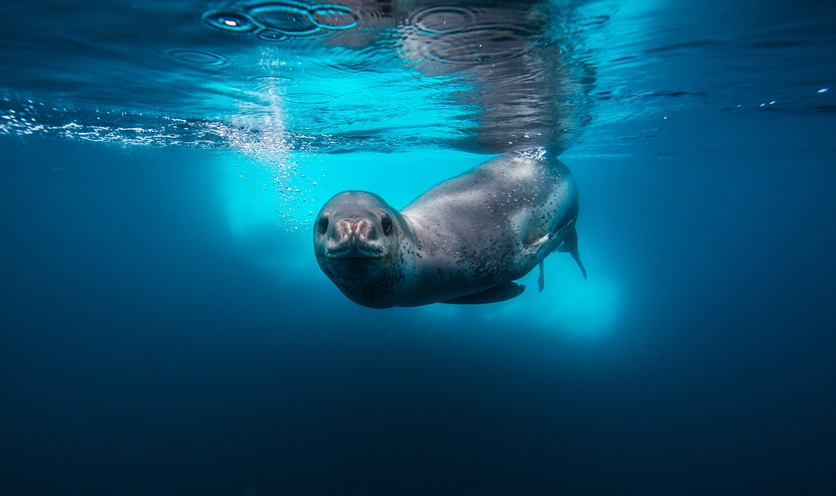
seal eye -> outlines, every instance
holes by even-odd
[[[325,234],[327,231],[329,222],[327,218],[326,217],[322,217],[318,222],[318,229],[321,234]]]
[[[391,219],[387,217],[383,217],[381,221],[381,223],[383,230],[384,235],[388,236],[391,235],[392,231],[392,223]]]

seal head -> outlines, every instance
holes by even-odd
[[[362,191],[349,191],[338,194],[328,201],[318,214],[314,228],[314,248],[317,261],[321,269],[346,296],[361,305],[379,308],[392,306],[391,299],[396,297],[395,284],[404,278],[402,246],[408,234],[405,221],[398,211],[390,206],[378,195]]]

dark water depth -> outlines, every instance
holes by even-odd
[[[685,154],[601,160],[567,156],[584,191],[583,230],[591,281],[614,280],[616,300],[605,291],[593,314],[616,312],[607,326],[585,314],[588,335],[560,313],[544,321],[538,301],[555,297],[557,269],[547,265],[547,288],[517,309],[412,310],[370,311],[347,302],[316,272],[306,234],[279,234],[270,242],[289,256],[307,257],[307,266],[275,272],[258,267],[234,245],[214,171],[204,166],[211,157],[180,150],[133,150],[41,140],[3,139],[2,343],[4,484],[16,494],[242,494],[250,485],[260,494],[355,492],[421,494],[441,492],[512,494],[820,493],[832,487],[831,471],[836,455],[834,350],[834,217],[832,151],[781,154],[771,135],[745,137],[746,145],[762,147],[756,164],[740,167],[752,154]],[[791,133],[802,148],[820,148],[818,137]],[[671,137],[651,143],[654,149],[683,146]]]

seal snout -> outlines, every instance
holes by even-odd
[[[371,234],[373,234],[373,226],[369,220],[365,218],[357,218],[353,219],[343,219],[337,222],[336,229],[340,232],[348,235],[352,237],[361,237],[366,238]]]
[[[376,226],[370,219],[361,217],[344,218],[333,223],[333,227],[326,242],[326,256],[330,258],[382,258],[385,251],[383,246],[379,241],[379,237]]]

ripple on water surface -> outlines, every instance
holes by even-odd
[[[188,49],[176,49],[170,49],[165,51],[165,55],[170,59],[182,64],[201,67],[221,67],[229,64],[227,58],[222,55],[207,51]]]
[[[432,7],[417,11],[409,20],[409,23],[416,28],[419,32],[427,34],[441,34],[469,28],[475,24],[478,16],[474,10],[460,7]]]
[[[352,28],[359,23],[359,14],[346,6],[334,4],[309,5],[287,1],[279,2],[253,2],[236,5],[226,9],[214,9],[206,11],[202,17],[204,23],[209,26],[221,30],[234,33],[254,33],[257,38],[267,41],[283,41],[295,38],[311,37]]]
[[[314,22],[320,27],[324,29],[337,30],[349,29],[355,27],[358,23],[358,14],[354,12],[349,8],[341,5],[323,5],[314,7],[310,10],[311,16]]]
[[[320,28],[315,22],[309,9],[302,5],[287,3],[266,3],[248,8],[248,13],[256,19],[264,28],[283,33],[290,36],[308,36],[317,32]]]
[[[537,30],[525,17],[512,9],[508,11],[508,16],[500,18],[494,10],[454,7],[432,7],[418,10],[406,20],[410,31],[406,38],[403,48],[409,58],[416,61],[429,61],[459,65],[499,64],[523,55],[532,48],[532,36]]]
[[[271,74],[259,74],[255,75],[247,76],[247,80],[256,86],[259,90],[273,90],[277,88],[283,88],[296,82],[296,80],[288,76]]]

